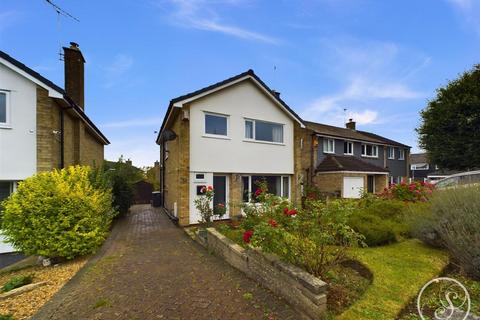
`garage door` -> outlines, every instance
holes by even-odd
[[[360,198],[361,196],[362,190],[364,187],[364,178],[362,177],[344,177],[343,186],[343,197],[346,198]]]

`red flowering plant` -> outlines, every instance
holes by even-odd
[[[307,200],[304,208],[297,208],[288,200],[269,193],[266,184],[261,183],[257,197],[257,203],[244,206],[245,217],[242,221],[241,227],[244,231],[242,243],[261,248],[265,252],[276,254],[282,259],[303,268],[314,275],[322,276],[336,264],[346,259],[346,248],[363,244],[363,238],[346,224],[347,218],[354,209],[352,202],[336,201],[331,201],[327,203],[315,200]]]
[[[201,218],[200,223],[205,227],[210,227],[212,224],[215,217],[221,218],[226,212],[226,208],[224,204],[219,204],[213,207],[214,190],[212,186],[203,186],[200,191],[201,191],[201,195],[197,196],[194,201],[195,207],[199,211]]]
[[[427,182],[421,182],[415,181],[410,183],[402,182],[398,184],[393,184],[389,185],[389,187],[384,189],[379,195],[380,197],[388,199],[393,199],[410,202],[427,201],[434,189],[434,185]]]

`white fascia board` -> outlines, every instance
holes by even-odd
[[[29,80],[40,86],[48,91],[49,97],[63,99],[63,94],[52,88],[46,85],[46,84],[27,73],[9,62],[1,58],[0,57],[0,62],[6,66]]]
[[[326,172],[316,172],[316,174],[322,174],[339,173],[356,174],[372,174],[383,175],[387,175],[390,173],[388,172],[377,172],[359,171],[328,171]]]
[[[272,93],[267,90],[253,77],[249,75],[240,78],[234,81],[230,82],[218,87],[208,91],[199,94],[184,100],[177,102],[172,106],[180,108],[185,104],[193,101],[228,87],[245,80],[250,79],[265,93],[285,112],[293,119],[300,124],[301,128],[305,128],[305,125],[300,121],[288,110],[272,95]]]

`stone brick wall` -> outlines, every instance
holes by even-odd
[[[336,193],[342,195],[343,191],[343,180],[344,174],[340,173],[323,173],[314,175],[313,179],[313,183],[321,192]],[[351,176],[357,176],[355,175],[348,175]]]
[[[291,195],[292,201],[298,204],[301,203],[301,199],[303,194],[303,188],[310,183],[310,177],[311,155],[312,146],[315,148],[312,137],[313,131],[305,128],[301,128],[299,124],[295,122],[294,131],[294,174],[292,178]],[[315,163],[315,159],[316,151],[312,154],[314,155],[313,163]]]
[[[168,158],[165,162],[165,188],[163,193],[164,199],[164,207],[172,213],[174,212],[174,205],[176,202],[179,222],[179,225],[184,226],[189,224],[189,163],[190,143],[189,120],[182,120],[178,114],[173,120],[173,125],[169,128],[176,133],[177,137],[173,140],[167,142]],[[183,108],[189,109],[189,106],[184,106]]]
[[[48,91],[38,86],[37,89],[37,172],[48,171],[61,167],[61,108],[52,98],[48,97]],[[74,116],[71,110],[66,110],[63,112],[64,118],[64,166],[74,165],[79,164],[93,166],[99,166],[103,164],[104,154],[104,145],[95,138],[86,128],[84,123],[78,118]]]
[[[229,178],[230,180],[229,201],[229,212],[230,218],[241,215],[241,205],[243,201],[242,188],[242,181],[241,174],[231,174]]]
[[[245,249],[228,239],[213,228],[208,228],[206,239],[196,236],[196,240],[217,255],[223,258],[228,263],[248,276],[258,282],[286,300],[298,311],[303,315],[311,319],[324,319],[326,308],[328,285],[320,279],[295,266],[282,261],[277,256],[266,254],[257,249],[250,248]]]
[[[52,118],[53,110],[52,101],[48,96],[48,91],[42,88],[37,86],[37,128],[36,132],[37,140],[37,172],[46,171],[51,171],[54,167],[52,161],[54,139]]]

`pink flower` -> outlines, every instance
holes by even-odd
[[[207,189],[209,191],[213,191],[213,187],[212,186],[208,186]]]
[[[260,196],[263,192],[264,191],[260,188],[256,190],[255,193],[255,197],[256,197]]]
[[[243,237],[243,241],[246,243],[250,243],[251,239],[251,238],[253,235],[253,230],[248,230],[244,232]]]
[[[287,207],[286,208],[285,207],[283,211],[285,215],[288,215],[289,208]]]
[[[296,209],[290,209],[292,210],[288,210],[287,215],[292,216],[296,215],[297,213]]]

